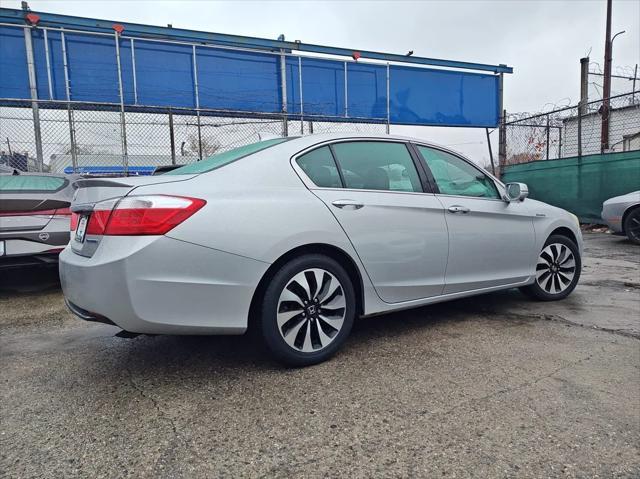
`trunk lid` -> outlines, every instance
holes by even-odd
[[[23,231],[37,231],[43,229],[50,221],[56,210],[65,209],[70,206],[70,201],[65,201],[58,199],[47,198],[32,194],[28,196],[16,194],[9,198],[3,198],[0,202],[0,233]]]

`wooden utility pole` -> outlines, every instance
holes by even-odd
[[[611,21],[612,17],[612,0],[607,0],[606,32],[605,45],[604,73],[603,92],[603,102],[601,110],[601,154],[609,149],[609,131],[610,109],[611,81],[612,59]]]

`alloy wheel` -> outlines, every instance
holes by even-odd
[[[343,326],[346,314],[346,302],[343,288],[338,279],[328,271],[318,268],[304,270],[297,274],[287,283],[278,300],[277,317],[277,324],[279,332],[286,343],[295,350],[307,353],[317,352],[325,348],[337,337]]]
[[[634,214],[627,222],[626,228],[626,232],[629,237],[636,242],[640,242],[640,215]]]
[[[566,245],[559,243],[553,243],[545,247],[539,256],[536,268],[536,282],[543,290],[550,294],[559,294],[565,291],[572,283],[576,273],[576,262],[572,251]]]

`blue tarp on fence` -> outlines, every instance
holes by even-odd
[[[287,106],[289,114],[332,118],[389,119],[393,124],[493,127],[499,122],[499,77],[495,75],[409,66],[379,64],[290,55],[286,59]],[[196,107],[196,74],[200,108],[261,113],[281,113],[283,108],[281,81],[280,54],[270,52],[225,49],[202,45],[192,45],[141,38],[121,37],[120,44],[124,103],[153,106]],[[71,100],[116,103],[120,102],[115,41],[115,36],[67,32],[65,38]],[[26,99],[30,97],[23,27],[2,26],[0,30],[0,98]],[[61,32],[54,29],[48,30],[47,43],[50,69],[48,73],[43,29],[32,29],[38,95],[40,99],[67,100]],[[299,64],[303,68],[300,79]]]

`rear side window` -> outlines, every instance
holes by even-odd
[[[59,177],[30,175],[0,175],[0,193],[41,192],[55,192],[60,190],[66,186],[69,180]]]
[[[373,141],[351,142],[337,143],[333,145],[333,150],[342,173],[346,188],[356,189],[383,190],[409,192],[423,192],[417,170],[407,147],[404,143]]]
[[[317,186],[331,188],[342,188],[340,177],[334,160],[328,145],[314,150],[301,156],[297,160],[298,164],[301,168]]]
[[[204,173],[215,169],[247,156],[289,140],[291,138],[277,138],[250,144],[221,153],[213,155],[201,161],[190,164],[165,173],[165,175],[174,175],[197,174]]]

